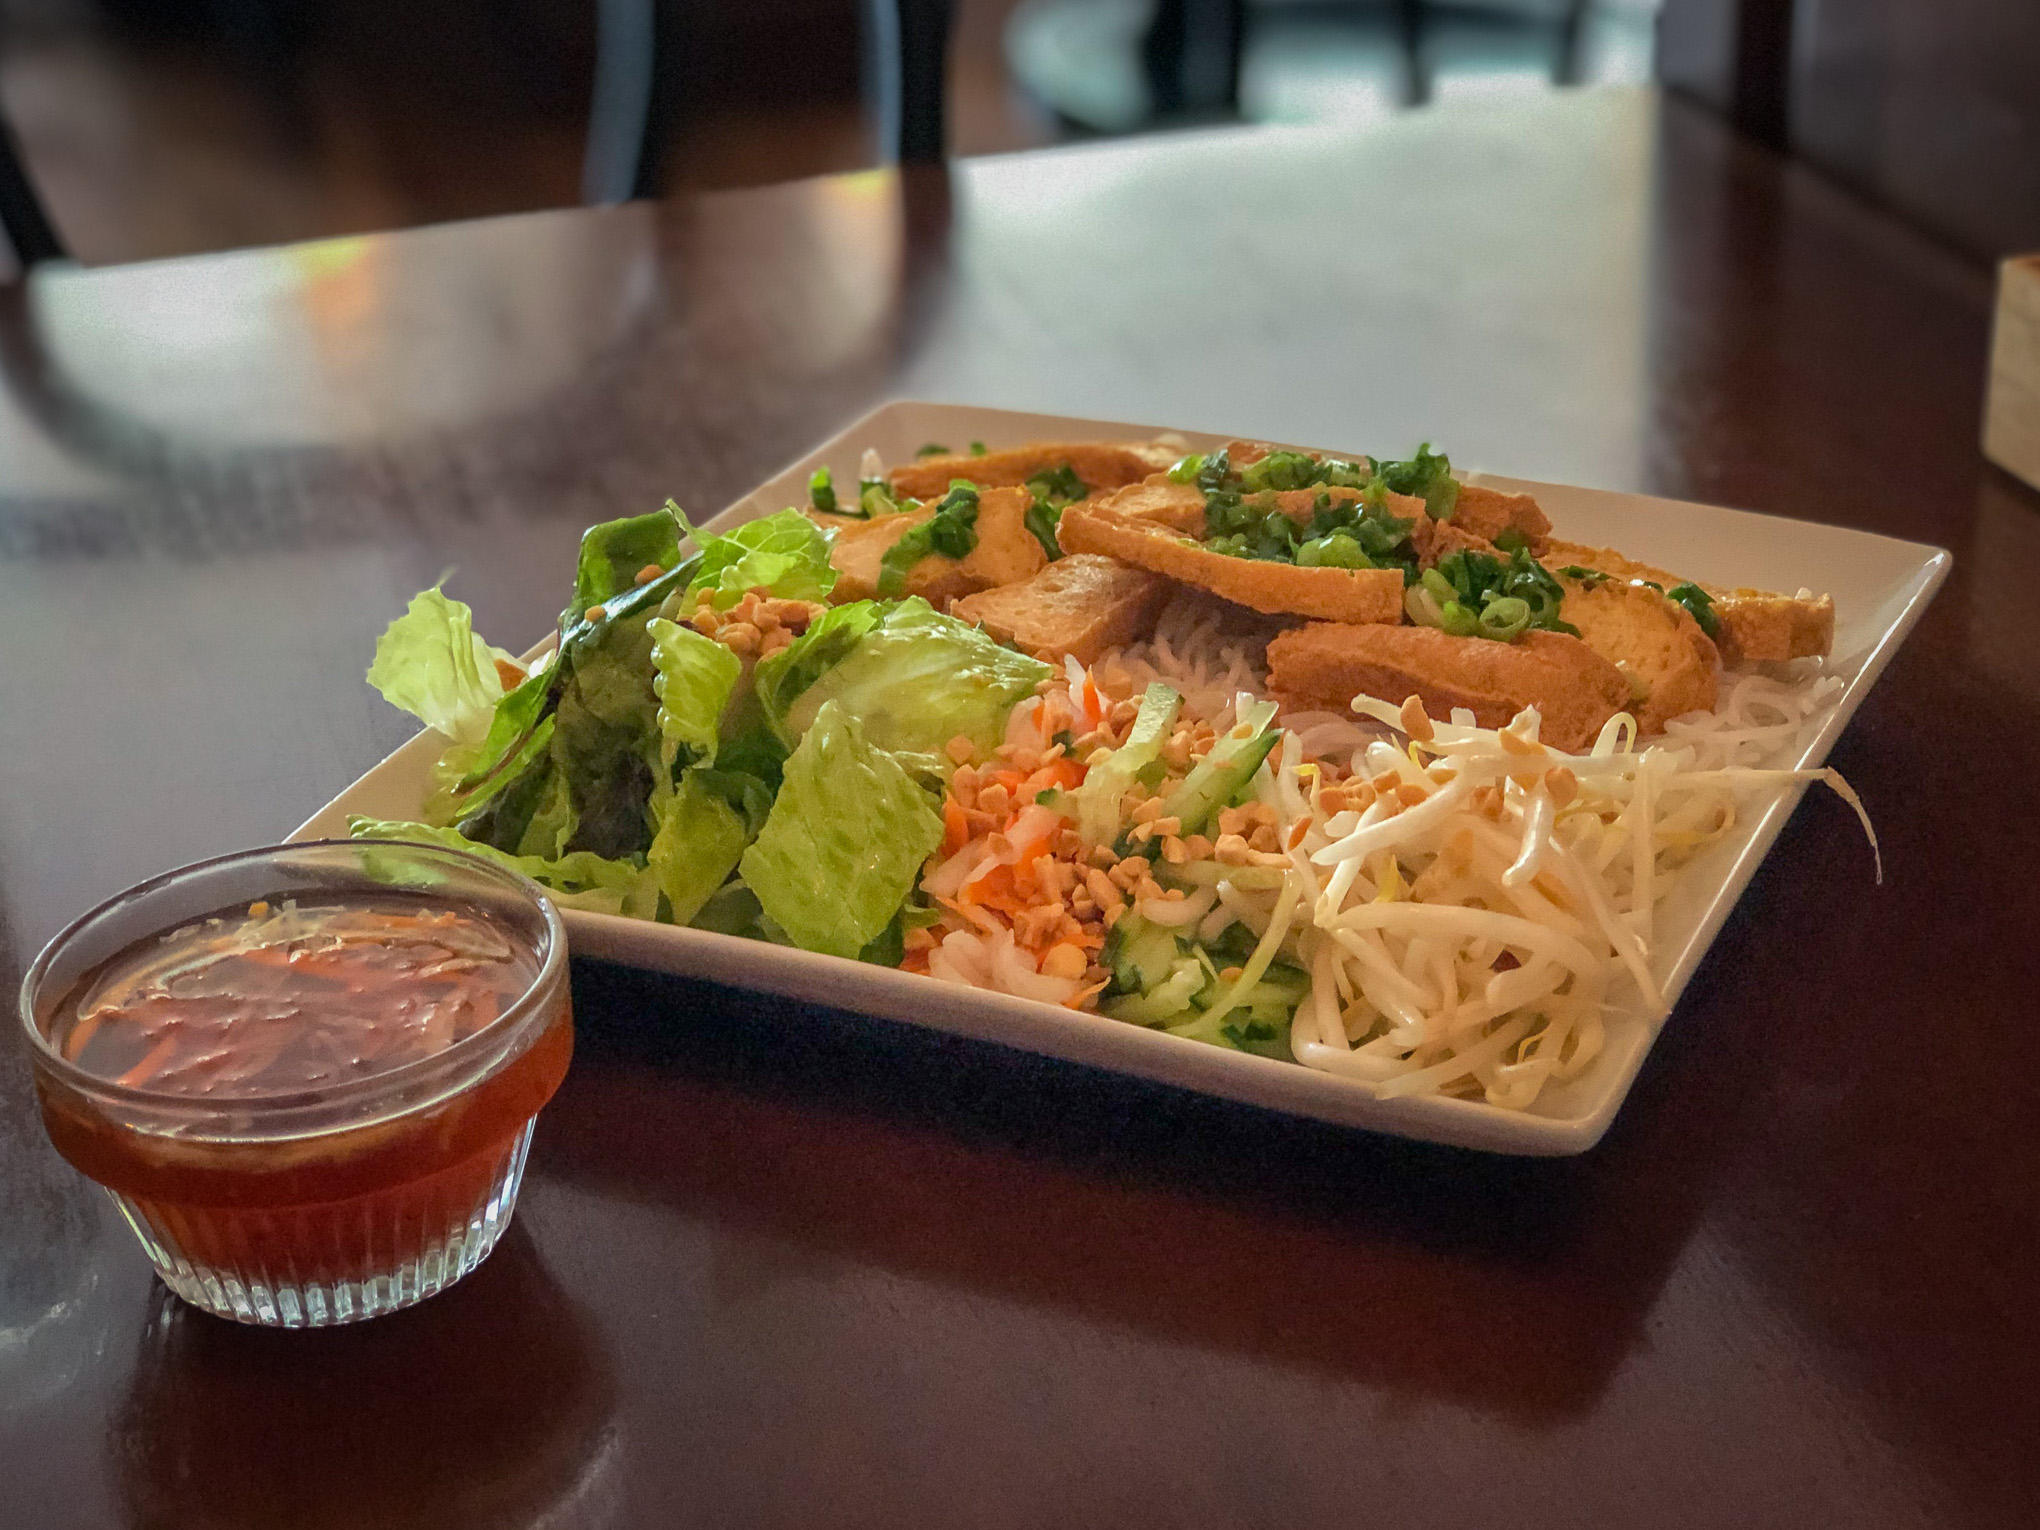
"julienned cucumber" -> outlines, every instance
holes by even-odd
[[[1239,738],[1240,726],[1229,731],[1191,772],[1169,798],[1162,815],[1179,819],[1178,833],[1185,836],[1203,832],[1215,814],[1243,791],[1279,739],[1280,730],[1270,725],[1276,710],[1271,702],[1251,707],[1240,723],[1255,730],[1247,737]]]
[[[1172,929],[1148,922],[1130,911],[1119,922],[1108,938],[1105,964],[1113,970],[1115,990],[1125,992],[1145,992],[1165,980],[1183,953]]]

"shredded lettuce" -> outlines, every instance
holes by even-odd
[[[765,915],[802,948],[853,958],[885,930],[911,891],[921,865],[943,840],[944,824],[933,799],[890,754],[870,740],[855,714],[833,701],[822,705],[785,764],[780,790],[761,832],[740,859],[741,876],[758,898]]]
[[[669,771],[677,764],[713,764],[718,750],[720,719],[742,672],[742,660],[727,647],[692,629],[655,617],[646,627],[652,643],[652,660],[657,672],[652,685],[659,701],[657,718],[662,740],[662,758]]]
[[[375,820],[356,815],[349,820],[349,834],[356,839],[381,839],[435,845],[473,854],[517,872],[544,886],[563,907],[649,918],[655,915],[659,886],[647,869],[628,861],[611,860],[582,851],[554,858],[514,855],[471,841],[457,830],[413,822]]]
[[[1008,714],[1052,672],[1051,667],[1000,645],[980,629],[937,612],[917,596],[899,603],[867,602],[836,608],[817,621],[801,639],[757,667],[758,696],[771,727],[789,744],[801,738],[827,703],[834,701],[855,717],[872,743],[881,749],[940,756],[949,741],[961,734],[987,753],[1003,741]]]
[[[778,598],[823,602],[835,585],[836,571],[829,559],[829,536],[798,509],[789,509],[745,523],[724,536],[693,527],[676,504],[668,501],[668,511],[688,530],[701,550],[700,565],[687,588],[684,604],[691,610],[703,589],[715,590],[714,603],[721,610],[734,605],[747,590],[762,587]]]

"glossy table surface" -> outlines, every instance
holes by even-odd
[[[279,836],[410,732],[360,681],[380,626],[445,569],[495,641],[517,648],[547,628],[580,526],[664,499],[711,511],[883,398],[921,396],[1398,451],[1428,437],[1473,467],[1722,502],[1930,540],[1954,550],[1954,576],[1832,756],[1877,814],[1889,877],[1879,889],[1845,808],[1810,797],[1729,923],[1604,1144],[1572,1162],[1490,1159],[1313,1127],[894,1027],[589,965],[576,973],[580,1050],[539,1131],[514,1233],[471,1281],[411,1312],[346,1332],[250,1332],[181,1309],[154,1284],[114,1211],[46,1147],[17,1046],[0,1058],[0,1526],[874,1525],[2026,1525],[2040,1497],[2040,1067],[2034,1062],[2033,817],[2021,794],[2040,749],[2040,501],[1977,454],[1989,279],[1685,109],[1640,93],[1584,94],[1417,114],[1356,133],[1272,130],[1173,137],[723,195],[102,271],[42,273],[0,305],[0,978],[85,905],[167,865]]]

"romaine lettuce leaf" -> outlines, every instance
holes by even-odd
[[[871,743],[882,749],[940,756],[951,739],[964,734],[986,753],[1002,742],[1010,709],[1053,672],[1047,665],[1002,646],[978,628],[936,612],[925,600],[916,597],[897,603],[867,602],[836,608],[817,621],[801,639],[757,667],[758,697],[774,730],[790,744],[801,737],[827,702],[836,701],[857,720]]]
[[[579,819],[566,778],[555,767],[544,772],[541,786],[536,790],[533,810],[520,835],[514,854],[551,859],[564,855],[577,830]]]
[[[579,818],[571,847],[613,859],[645,852],[653,835],[648,808],[660,761],[661,737],[648,613],[598,624],[574,643],[572,669],[560,692],[550,750],[552,762],[565,777]]]
[[[788,749],[797,741],[797,734],[785,728],[785,718],[797,700],[822,674],[840,662],[882,621],[890,605],[869,600],[828,608],[794,643],[759,661],[754,670],[754,687],[757,701],[769,726]]]
[[[563,626],[571,626],[589,609],[637,586],[637,575],[651,564],[670,572],[679,561],[680,522],[670,501],[668,507],[645,515],[598,524],[584,532],[580,548],[574,602],[563,619]]]
[[[653,795],[652,812],[657,828],[646,860],[668,905],[667,916],[674,924],[688,924],[730,877],[753,834],[743,815],[701,778],[708,773],[689,770],[676,789]]]
[[[523,874],[545,887],[560,906],[646,918],[655,917],[660,887],[647,867],[582,852],[551,858],[512,855],[468,839],[456,830],[412,822],[384,821],[355,816],[349,819],[349,835],[359,839],[383,839],[434,845],[471,853]]]
[[[713,764],[718,749],[720,720],[742,671],[742,660],[727,647],[694,630],[657,617],[647,624],[656,674],[652,685],[659,701],[657,718],[662,740],[662,758],[669,771],[677,764]]]
[[[933,800],[886,751],[871,743],[855,715],[837,703],[824,703],[787,761],[776,801],[758,838],[741,857],[740,872],[769,917],[800,947],[853,959],[885,930],[911,890],[922,863],[941,842],[945,826]]]
[[[413,597],[405,614],[391,622],[378,641],[367,679],[386,699],[457,744],[476,752],[485,740],[504,688],[494,663],[498,653],[473,632],[471,608],[446,596],[437,584]]]
[[[792,508],[745,523],[724,536],[692,527],[677,505],[669,501],[668,510],[686,527],[701,550],[701,562],[682,601],[691,611],[703,589],[713,589],[716,608],[727,609],[751,588],[764,587],[775,597],[821,602],[833,588],[838,574],[829,559],[829,538],[810,518]]]

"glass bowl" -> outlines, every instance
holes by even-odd
[[[324,841],[248,850],[169,872],[119,895],[83,916],[45,947],[25,976],[19,1005],[46,1127],[58,1152],[111,1195],[166,1285],[189,1303],[223,1317],[260,1326],[315,1327],[356,1321],[408,1306],[452,1284],[489,1254],[511,1219],[537,1114],[564,1078],[573,1046],[565,935],[558,913],[533,883],[478,857],[446,849],[383,841]],[[79,988],[101,965],[147,939],[243,904],[381,899],[398,893],[484,916],[528,956],[537,976],[495,1019],[436,1053],[344,1082],[277,1093],[203,1098],[113,1083],[68,1061],[53,1038]]]

